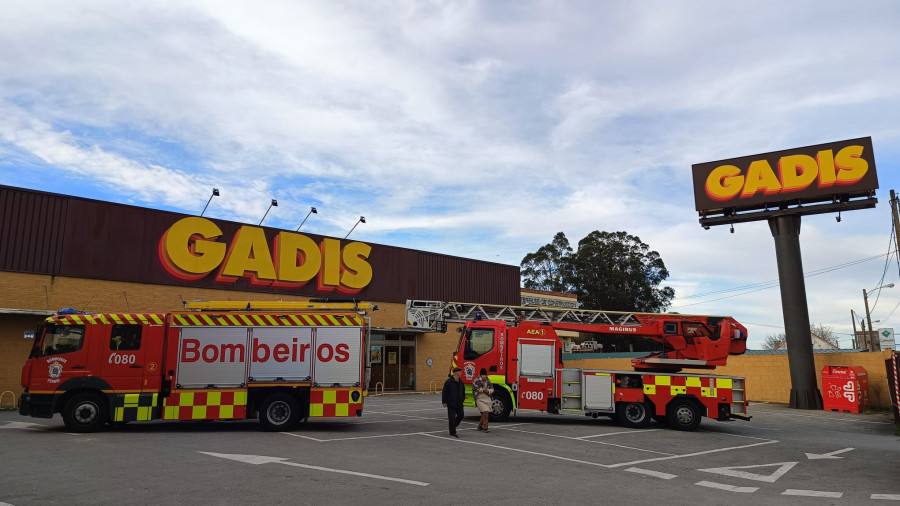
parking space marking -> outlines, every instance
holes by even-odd
[[[763,442],[746,445],[709,450],[687,454],[646,459],[615,464],[610,465],[609,467],[614,468],[627,466],[631,466],[639,464],[683,458],[691,457],[741,449],[753,447],[780,442],[773,440],[768,440]]]
[[[778,416],[800,418],[814,418],[820,420],[826,420],[832,426],[835,422],[846,423],[857,423],[883,425],[891,425],[893,422],[872,421],[844,418],[838,418],[830,419],[824,418],[820,415],[809,415],[790,413],[786,413],[772,410],[768,410],[765,414],[777,417]]]
[[[628,472],[630,472],[649,476],[667,480],[676,478],[678,476],[672,474],[655,471],[633,467],[625,470]]]
[[[508,429],[511,431],[559,438],[574,440],[581,442],[587,442],[600,445],[616,447],[631,450],[657,454],[662,455],[671,456],[674,454],[633,447],[612,443],[597,441],[591,441],[569,436],[565,436],[518,429]]]
[[[593,462],[564,457],[557,455],[543,453],[497,445],[487,443],[483,443],[461,439],[450,439],[446,437],[427,433],[420,433],[424,436],[446,439],[455,443],[463,443],[489,447],[497,449],[545,457],[553,459],[577,463],[599,467],[608,468],[611,466]]]
[[[635,430],[616,432],[583,436],[578,437],[573,439],[585,439],[597,437],[603,437],[615,435],[630,434],[642,434],[657,431],[661,429],[647,429],[645,430]]]
[[[817,491],[809,490],[787,489],[780,495],[815,497],[837,498],[841,498],[844,494],[841,492],[833,492]]]
[[[871,494],[870,498],[876,500],[889,500],[900,501],[900,494]]]
[[[758,490],[758,487],[741,487],[717,483],[713,482],[702,481],[696,483],[696,485],[715,489],[733,492],[742,493],[752,493]]]

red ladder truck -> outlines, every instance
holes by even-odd
[[[479,370],[486,369],[495,389],[491,417],[503,421],[514,410],[538,410],[550,413],[578,412],[591,417],[610,416],[623,426],[635,428],[645,427],[652,419],[663,420],[677,430],[695,430],[703,417],[724,421],[735,419],[748,420],[744,378],[707,374],[681,373],[681,369],[711,369],[725,364],[729,355],[743,354],[746,349],[747,329],[731,317],[598,311],[547,307],[507,306],[433,301],[407,300],[407,327],[445,333],[448,323],[463,323],[460,341],[449,365],[464,368],[463,380],[467,385],[467,406],[474,406],[470,384]],[[636,336],[659,344],[659,351],[631,361],[635,370],[624,371],[565,368],[562,361],[563,345],[557,334],[561,330],[620,336]]]
[[[108,424],[152,420],[223,420],[258,419],[266,430],[289,431],[303,419],[319,417],[361,417],[365,392],[365,345],[370,326],[366,311],[378,308],[367,303],[276,302],[188,302],[187,310],[168,313],[85,313],[68,309],[41,322],[36,330],[34,346],[22,371],[23,393],[20,400],[20,415],[48,418],[59,412],[68,430],[75,432],[93,432]]]

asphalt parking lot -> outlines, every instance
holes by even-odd
[[[697,432],[678,432],[656,423],[642,430],[625,429],[604,418],[522,412],[502,423],[494,423],[487,434],[476,431],[477,412],[469,407],[457,440],[448,437],[444,410],[438,396],[411,394],[368,397],[363,418],[349,420],[313,421],[290,433],[265,433],[255,421],[231,422],[134,423],[93,434],[67,434],[59,417],[48,420],[25,418],[12,411],[0,411],[0,505],[65,504],[304,504],[481,502],[518,504],[582,502],[605,504],[871,504],[900,502],[900,442],[888,413],[854,414],[792,410],[782,405],[752,404],[753,421],[723,423],[705,420]]]

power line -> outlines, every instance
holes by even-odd
[[[723,293],[740,291],[741,293],[694,303],[672,306],[673,309],[687,307],[722,300],[776,287],[780,284],[778,280],[771,280],[769,281],[727,289],[681,297],[681,299],[688,299]],[[891,255],[896,250],[891,250],[886,253],[860,259],[845,263],[810,271],[804,272],[804,278],[815,276],[852,266],[879,258]]]

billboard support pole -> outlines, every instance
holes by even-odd
[[[799,239],[801,220],[800,215],[780,215],[767,219],[774,239],[780,286],[791,380],[790,408],[823,410],[822,395],[817,385],[808,310]]]

